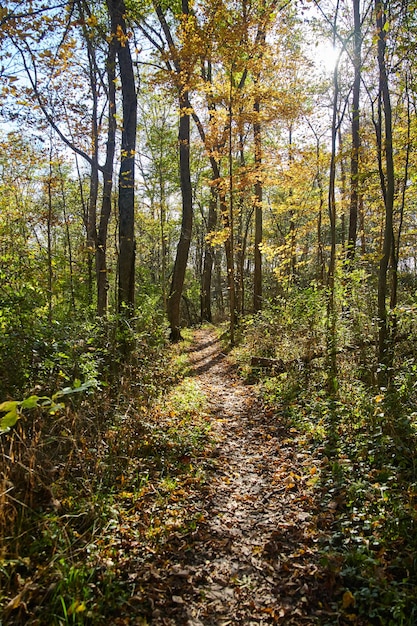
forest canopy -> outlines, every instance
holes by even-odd
[[[181,324],[230,316],[231,343],[239,317],[260,309],[295,285],[312,285],[329,290],[329,307],[334,308],[335,274],[361,273],[375,295],[372,301],[374,325],[365,324],[361,334],[378,334],[378,361],[389,367],[398,313],[398,272],[411,281],[415,270],[413,171],[414,107],[413,54],[415,27],[412,6],[402,3],[292,2],[145,4],[134,2],[73,2],[64,3],[8,2],[2,4],[2,182],[5,202],[3,236],[7,240],[18,230],[19,247],[38,269],[35,280],[42,295],[40,304],[51,319],[89,306],[101,316],[126,307],[132,316],[140,292],[151,290],[168,316],[172,338],[179,339]],[[27,289],[29,271],[22,274]]]

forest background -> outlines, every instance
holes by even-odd
[[[0,369],[2,449],[0,516],[4,553],[0,572],[6,581],[4,599],[11,613],[22,608],[18,601],[10,607],[22,568],[32,572],[41,565],[25,558],[34,512],[44,531],[44,563],[68,544],[68,528],[54,502],[61,502],[73,469],[74,449],[95,450],[106,467],[116,460],[96,443],[111,429],[128,436],[119,421],[132,397],[147,411],[181,376],[181,358],[172,365],[168,342],[181,340],[181,328],[207,322],[219,323],[243,378],[258,384],[263,398],[327,460],[327,492],[344,502],[344,513],[324,556],[355,592],[355,602],[345,595],[343,609],[355,616],[372,612],[369,623],[415,624],[417,484],[415,461],[417,368],[415,345],[416,273],[416,105],[416,6],[412,0],[311,2],[251,0],[193,2],[124,0],[51,2],[10,0],[0,3],[1,116],[0,193]],[[56,593],[52,601],[73,607],[67,595]],[[70,564],[53,559],[67,581]],[[68,500],[65,506],[74,511],[78,503]],[[76,620],[86,619],[82,608]]]

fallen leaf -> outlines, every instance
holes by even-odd
[[[342,600],[342,608],[345,609],[355,606],[355,599],[352,593],[348,590],[344,592]]]
[[[184,604],[184,601],[182,597],[180,596],[173,595],[172,598],[173,602],[174,602],[178,604]]]

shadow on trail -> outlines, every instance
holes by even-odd
[[[186,352],[189,353],[199,352],[207,348],[212,345],[216,345],[219,341],[215,338],[214,338],[200,344],[196,344],[187,349]]]
[[[227,355],[223,353],[219,353],[213,358],[208,361],[204,356],[196,361],[195,360],[195,365],[190,375],[194,377],[197,377],[202,374],[206,373],[214,368],[218,365],[223,362]],[[233,371],[233,366],[227,364],[227,371]]]
[[[235,369],[233,365],[229,364],[225,360],[231,349],[229,346],[221,350],[221,343],[218,338],[213,338],[203,342],[192,346],[187,350],[187,354],[192,355],[193,369],[189,376],[197,377],[214,369],[221,364],[224,371],[224,373],[230,374]]]
[[[195,335],[195,345],[188,351],[192,368],[189,376],[199,377],[209,405],[209,418],[213,447],[201,452],[206,479],[180,485],[187,500],[186,522],[179,527],[174,523],[161,542],[160,549],[151,556],[138,580],[131,602],[147,602],[147,618],[153,626],[307,626],[330,624],[347,625],[336,609],[341,600],[338,572],[322,564],[320,546],[331,532],[334,519],[333,509],[322,505],[309,484],[321,470],[317,459],[312,459],[309,450],[305,450],[284,415],[268,408],[258,396],[236,376],[236,366],[230,362],[220,340],[200,329]],[[178,505],[174,498],[170,506],[174,514]]]

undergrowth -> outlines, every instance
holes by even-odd
[[[0,623],[34,625],[98,624],[125,623],[125,616],[134,613],[136,622],[146,624],[153,610],[146,596],[141,591],[141,570],[168,546],[174,545],[194,531],[202,514],[193,494],[204,488],[209,461],[210,435],[205,412],[205,398],[195,382],[183,378],[188,366],[181,354],[184,345],[168,349],[165,326],[155,327],[149,322],[146,327],[130,333],[134,348],[129,359],[119,366],[117,378],[111,374],[117,369],[109,361],[101,371],[97,360],[106,358],[108,345],[96,343],[90,353],[97,364],[94,374],[104,373],[106,380],[92,393],[68,400],[64,409],[52,416],[39,406],[27,412],[14,428],[0,437],[1,471],[0,526],[1,536],[0,583]]]
[[[331,608],[338,615],[337,623],[390,626],[411,626],[417,623],[417,453],[417,369],[415,359],[407,346],[407,357],[402,356],[402,345],[397,346],[397,360],[390,390],[373,385],[374,356],[370,347],[355,351],[350,347],[357,339],[354,316],[346,316],[339,331],[339,348],[348,340],[348,349],[338,353],[338,393],[332,396],[326,389],[326,356],[306,362],[291,359],[323,349],[325,308],[319,292],[311,309],[307,310],[314,295],[310,290],[305,296],[306,309],[298,313],[283,302],[244,323],[243,340],[233,354],[243,377],[259,385],[265,404],[273,410],[276,420],[284,423],[293,433],[295,446],[309,451],[313,465],[320,469],[309,481],[316,495],[317,511],[315,516],[316,540],[320,548],[322,568],[339,584],[340,591]],[[265,356],[292,362],[284,373],[250,367],[251,356]],[[323,621],[323,625],[331,626],[335,623]]]

